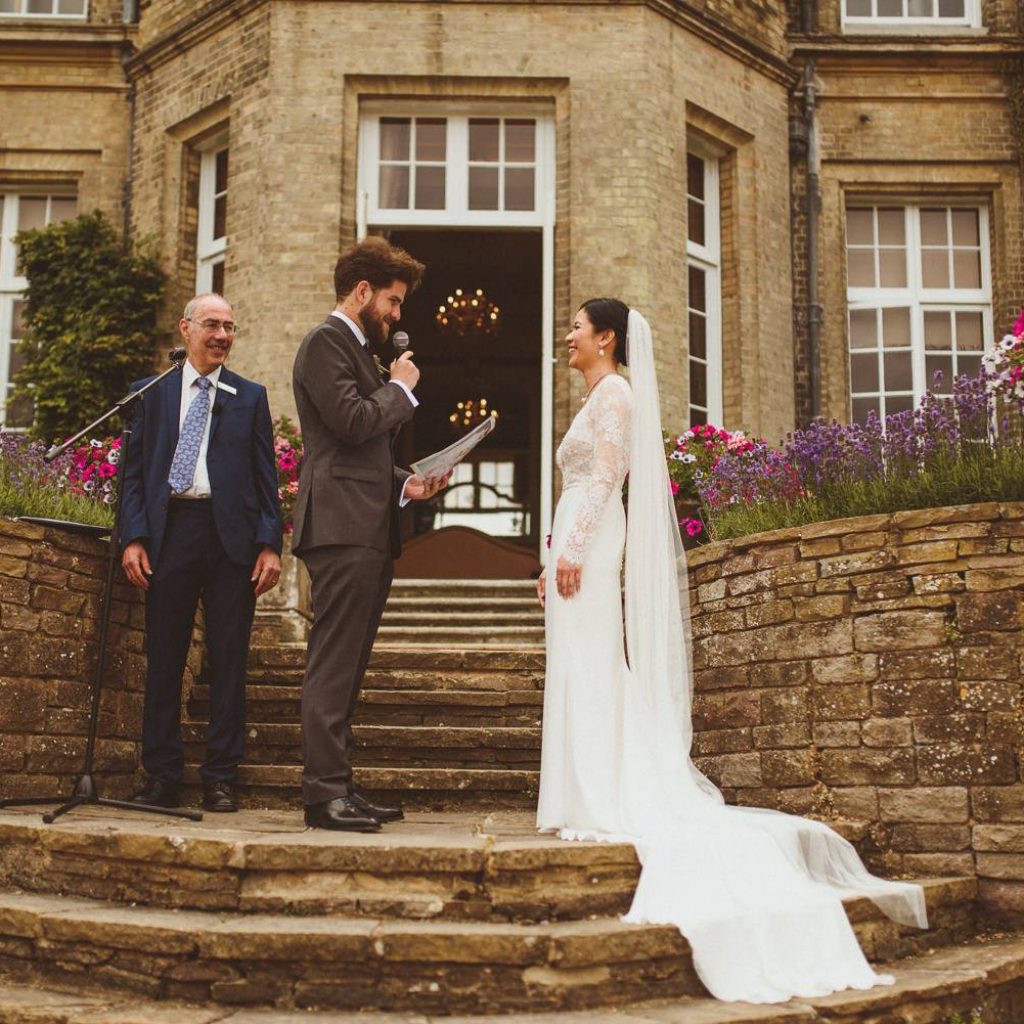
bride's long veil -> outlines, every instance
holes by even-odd
[[[717,788],[695,768],[690,757],[692,738],[692,699],[690,618],[688,576],[664,454],[658,385],[656,377],[651,329],[646,319],[635,310],[629,310],[627,351],[633,400],[631,432],[625,576],[625,613],[627,653],[633,682],[632,696],[654,734],[650,736],[650,752],[655,755],[661,780],[677,777],[683,764],[703,793],[722,801]]]

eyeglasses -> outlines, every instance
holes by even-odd
[[[232,321],[223,321],[212,319],[206,319],[199,321],[189,318],[190,322],[197,323],[205,330],[211,333],[215,333],[218,329],[223,328],[226,334],[233,335],[238,332],[238,325]]]

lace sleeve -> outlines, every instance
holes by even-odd
[[[567,538],[563,554],[570,563],[581,564],[588,545],[610,498],[620,492],[628,466],[630,439],[631,392],[624,379],[621,384],[614,384],[610,381],[598,387],[594,393],[591,423],[594,437],[594,447],[585,497]]]

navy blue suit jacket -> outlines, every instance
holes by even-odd
[[[207,456],[207,468],[211,484],[213,516],[219,538],[231,562],[252,566],[263,545],[281,552],[283,532],[274,451],[272,423],[266,389],[222,367],[219,381],[236,389],[237,395],[218,388],[215,395]],[[123,547],[135,541],[143,542],[154,571],[159,560],[170,498],[169,471],[178,439],[182,376],[174,372],[146,393],[136,405],[122,500],[120,539]],[[152,378],[133,383],[134,391]]]

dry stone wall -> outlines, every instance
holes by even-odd
[[[991,910],[1024,912],[1024,782],[1021,772],[1024,593],[1024,504],[981,504],[826,522],[723,542],[690,552],[693,622],[695,759],[733,803],[770,807],[797,813],[861,819],[871,836],[868,855],[874,866],[889,873],[923,876],[977,874]]]
[[[97,651],[98,620],[105,569],[106,541],[0,517],[0,798],[45,794],[58,796],[69,794],[83,761]],[[145,669],[143,601],[140,594],[121,582],[115,591],[94,771],[102,796],[124,795],[131,789],[138,760]],[[194,648],[185,684],[190,685],[198,664],[199,648]]]

